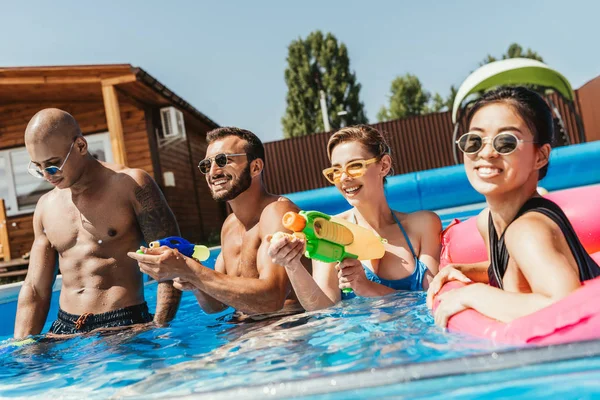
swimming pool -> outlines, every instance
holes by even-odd
[[[115,398],[138,399],[169,398],[269,398],[300,397],[324,399],[385,398],[505,398],[515,396],[531,398],[592,398],[600,396],[600,341],[545,347],[514,348],[497,346],[490,342],[444,332],[435,326],[425,306],[425,293],[398,293],[375,299],[353,299],[326,310],[253,323],[235,324],[231,322],[231,310],[212,316],[202,313],[191,293],[184,294],[179,312],[171,326],[138,332],[127,331],[109,335],[87,335],[59,342],[39,342],[17,348],[6,346],[0,349],[0,398]],[[477,213],[482,204],[464,205],[454,203],[457,197],[469,198],[470,194],[460,192],[465,185],[444,178],[444,184],[462,189],[430,199],[446,222],[455,217],[462,218]],[[561,183],[551,174],[564,173],[576,185],[597,183],[599,173],[580,167],[581,174],[571,175],[561,168],[560,157],[552,161],[546,188],[557,189]],[[423,207],[430,185],[422,176],[413,176],[410,186],[412,195],[404,196],[391,186],[389,195],[398,201],[419,199],[414,206]],[[0,339],[4,343],[12,335],[16,302],[0,303]],[[596,157],[600,142],[591,145],[572,146],[565,150],[580,157],[580,164],[595,165],[580,154]],[[147,284],[145,292],[150,307],[154,308],[157,284]],[[59,295],[55,292],[45,332],[56,315]],[[304,209],[305,194],[299,194],[295,199]],[[334,204],[320,193],[313,197]],[[394,208],[406,211],[411,209],[392,203]],[[458,176],[455,167],[451,173]]]
[[[250,324],[233,324],[230,320],[231,310],[212,317],[202,313],[189,293],[184,295],[179,313],[171,326],[140,332],[126,332],[105,336],[83,336],[59,342],[40,342],[14,349],[4,349],[0,363],[0,395],[4,398],[122,398],[145,399],[187,396],[214,398],[251,398],[305,396],[313,398],[427,397],[464,398],[483,395],[505,397],[508,393],[525,394],[529,397],[547,397],[552,382],[552,394],[564,398],[584,398],[600,394],[600,342],[544,348],[520,349],[496,346],[489,342],[444,332],[434,326],[424,304],[425,294],[406,292],[375,299],[353,299],[330,309]],[[150,305],[154,305],[156,284],[146,286],[146,295]],[[574,359],[547,364],[547,360],[560,360],[565,357]],[[1,338],[6,340],[8,333],[3,329]],[[11,316],[4,314],[0,318],[5,320]]]

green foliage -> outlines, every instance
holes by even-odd
[[[409,74],[396,77],[392,82],[390,92],[389,107],[382,106],[377,116],[379,121],[384,121],[424,114],[429,111],[429,103],[431,96],[429,92],[425,91],[419,79],[415,75]]]
[[[431,98],[431,103],[428,108],[428,112],[440,112],[444,110],[446,106],[446,100],[438,93],[437,93]]]
[[[288,138],[302,136],[316,132],[321,132],[325,130],[320,107],[320,89],[325,92],[331,128],[336,129],[340,127],[368,122],[366,116],[363,103],[360,102],[359,95],[361,85],[357,82],[355,73],[350,71],[350,62],[347,49],[343,43],[339,43],[335,36],[330,33],[324,35],[320,30],[312,33],[304,40],[300,38],[292,42],[288,48],[287,67],[285,71],[285,80],[288,88],[286,113],[282,119],[284,137]]]
[[[543,62],[543,58],[536,52],[529,48],[525,51],[522,46],[516,43],[512,43],[504,54],[501,55],[499,59],[489,54],[480,62],[479,67],[495,61],[515,58],[527,58],[537,60]],[[454,85],[450,87],[450,92],[444,103],[444,107],[435,109],[432,111],[442,111],[451,110],[457,93],[457,89]],[[543,92],[542,88],[532,85],[525,85],[532,89]]]
[[[537,60],[543,62],[543,58],[536,52],[529,48],[525,52],[523,47],[516,43],[512,43],[507,50],[501,57],[502,60],[506,59],[517,58],[527,58]],[[493,56],[488,54],[484,60],[479,64],[482,66],[487,64],[499,60]]]

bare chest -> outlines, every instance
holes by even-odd
[[[126,243],[141,239],[133,210],[127,202],[117,196],[105,194],[86,198],[81,198],[74,202],[69,196],[54,199],[45,207],[42,221],[47,238],[55,249],[61,254],[76,246],[80,248],[86,246],[92,249],[112,248],[120,243]]]
[[[258,226],[247,231],[241,231],[233,230],[224,237],[222,250],[225,264],[226,275],[249,278],[258,278],[259,274],[257,266],[257,258],[259,249],[261,242],[258,232]]]

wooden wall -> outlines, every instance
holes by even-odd
[[[452,136],[454,127],[451,117],[451,113],[448,111],[371,124],[385,135],[391,147],[394,172],[400,174],[454,165]],[[329,165],[326,152],[326,145],[332,132],[324,132],[265,144],[266,159],[265,180],[268,189],[273,193],[286,194],[330,186],[323,176],[321,171]],[[554,94],[552,100],[561,113],[572,143],[580,143],[579,132],[573,112],[561,98]],[[580,98],[575,110],[581,110],[587,141],[599,140],[598,127],[593,125],[591,116],[596,108],[584,105],[584,100]],[[592,98],[600,99],[592,85],[588,84],[589,88],[586,92],[585,101],[593,104],[599,104],[600,100],[592,103]],[[576,91],[576,96],[580,97],[583,88]],[[464,121],[460,133],[466,130]],[[596,86],[600,89],[600,77]]]
[[[24,132],[27,124],[34,114],[43,108],[54,107],[62,109],[72,114],[78,122],[84,135],[108,131],[103,102],[90,102],[64,103],[58,102],[56,103],[35,103],[0,105],[0,150],[24,146]],[[121,116],[123,125],[125,144],[129,166],[143,169],[153,176],[153,170],[146,128],[145,116],[144,112],[125,98],[120,98]],[[33,242],[32,213],[7,218],[7,222],[11,249],[11,257],[17,258],[29,251]]]
[[[187,114],[184,114],[187,140],[178,142],[159,149],[161,173],[173,172],[175,179],[175,187],[164,187],[164,192],[168,202],[178,220],[182,234],[186,238],[197,243],[206,243],[209,237],[214,238],[219,232],[225,217],[224,205],[215,202],[212,198],[203,175],[199,171],[197,167],[198,162],[204,157],[206,150],[206,134],[211,128]],[[159,125],[155,118],[155,125]]]
[[[590,141],[600,140],[600,76],[587,83],[577,90],[578,96],[578,103],[582,118],[587,140]]]
[[[199,162],[205,157],[207,148],[206,135],[211,128],[201,123],[187,123],[191,118],[186,118],[186,127],[192,130],[193,134],[188,136],[188,140],[190,149],[192,169],[194,176],[200,217],[204,231],[204,236],[203,240],[211,239],[211,241],[218,240],[221,227],[227,215],[226,207],[226,203],[219,203],[213,200],[204,175],[199,170],[197,166]]]

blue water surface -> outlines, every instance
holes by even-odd
[[[230,310],[215,316],[203,314],[191,293],[185,293],[177,317],[170,326],[137,332],[125,331],[109,335],[85,335],[57,342],[39,342],[15,348],[5,348],[0,363],[0,396],[5,397],[105,398],[116,394],[120,396],[165,397],[279,380],[309,377],[417,361],[427,361],[489,351],[493,347],[490,343],[444,333],[434,326],[424,304],[424,293],[401,293],[377,299],[354,299],[327,310],[253,323],[233,324]],[[156,298],[156,283],[146,286],[146,298],[153,308]]]
[[[260,384],[273,386],[288,380],[325,377],[356,371],[373,370],[406,364],[456,358],[506,349],[486,341],[444,332],[436,327],[425,306],[425,292],[399,292],[382,298],[370,299],[355,298],[325,310],[252,323],[235,324],[231,320],[231,310],[212,316],[202,313],[191,294],[185,292],[177,318],[170,326],[143,331],[126,331],[108,335],[86,335],[58,342],[39,342],[4,351],[0,363],[0,397],[5,398],[130,398],[145,399],[206,394],[213,397],[214,391]],[[520,371],[483,374],[407,383],[344,393],[323,395],[314,398],[412,397],[441,395],[457,398],[491,394],[529,383],[547,391],[543,379],[557,369],[543,370],[529,366],[529,379]],[[583,383],[578,386],[579,394],[599,393],[597,384],[600,361],[591,359],[553,379],[554,384],[568,385],[573,382],[573,371],[577,371]],[[155,304],[156,284],[146,286],[146,297],[151,306]]]
[[[306,389],[314,379],[327,380],[325,391],[305,397],[317,399],[407,398],[435,398],[464,399],[477,397],[504,398],[519,396],[530,398],[593,398],[600,395],[600,358],[595,356],[557,363],[530,365],[498,371],[464,375],[460,373],[463,358],[481,354],[493,356],[498,351],[520,351],[463,335],[447,333],[436,327],[426,307],[424,292],[399,292],[380,298],[354,298],[325,310],[249,323],[234,323],[231,309],[215,315],[202,313],[192,293],[185,292],[177,316],[168,327],[135,331],[131,330],[102,335],[84,335],[61,341],[40,341],[18,347],[10,345],[17,302],[0,304],[0,398],[24,398],[99,399],[112,398],[145,399],[182,397],[232,398],[230,391],[261,385],[260,396],[236,396],[242,398],[278,397],[278,388],[286,382],[301,381]],[[389,369],[417,363],[435,362],[440,360],[457,360],[452,376],[413,380],[367,388],[346,390],[335,382],[345,374],[368,371],[375,377]],[[441,217],[448,223],[450,216],[463,219],[478,212],[480,208],[470,207],[459,213],[455,210]],[[156,301],[156,283],[148,283],[144,295],[152,311]],[[59,293],[54,293],[45,331],[57,315]],[[370,379],[363,376],[359,386],[368,386]],[[214,250],[209,265],[218,254]],[[293,396],[303,397],[301,390]]]

